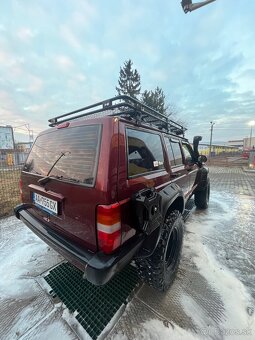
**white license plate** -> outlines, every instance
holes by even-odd
[[[58,202],[56,201],[41,195],[37,193],[33,193],[33,201],[35,204],[36,205],[49,213],[57,215],[58,213]]]

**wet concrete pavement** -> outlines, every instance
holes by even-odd
[[[167,339],[171,336],[175,339],[207,338],[216,339],[255,339],[255,333],[255,251],[254,247],[255,235],[255,174],[243,172],[241,168],[222,168],[212,167],[210,171],[211,185],[211,198],[209,210],[203,211],[194,209],[186,224],[182,258],[176,279],[167,293],[160,293],[145,285],[138,289],[117,322],[112,323],[113,328],[108,335],[107,339]],[[60,262],[62,258],[37,238],[19,221],[12,217],[0,221],[1,240],[0,245],[0,257],[5,260],[0,264],[0,272],[5,273],[0,280],[0,338],[9,339],[59,339],[74,339],[87,336],[70,322],[70,317],[61,304],[55,304],[50,296],[45,292],[40,275]]]
[[[144,285],[137,294],[109,337],[113,339],[123,334],[127,339],[135,339],[139,333],[139,339],[153,338],[153,331],[143,331],[146,319],[160,318],[163,324],[172,324],[180,326],[199,338],[210,338],[215,339],[234,338],[255,339],[255,332],[254,310],[255,304],[255,251],[254,247],[255,235],[255,174],[244,175],[241,169],[219,168],[211,168],[211,197],[209,210],[203,211],[194,210],[187,222],[182,258],[176,280],[170,290],[165,294],[160,293]]]

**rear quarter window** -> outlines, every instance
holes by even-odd
[[[28,157],[25,165],[23,171],[46,176],[54,163],[63,152],[65,155],[59,159],[51,171],[49,176],[55,176],[63,178],[65,180],[74,180],[80,183],[90,185],[94,185],[97,168],[98,157],[101,135],[101,125],[85,125],[87,126],[82,126],[53,130],[38,136]]]
[[[164,159],[162,145],[160,136],[157,134],[127,128],[126,131],[127,138],[128,162],[128,175],[129,177],[153,171],[164,169]]]

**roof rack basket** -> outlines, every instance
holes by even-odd
[[[170,119],[165,115],[158,112],[152,108],[131,97],[124,95],[120,95],[122,96],[117,96],[104,101],[99,102],[95,104],[67,113],[49,119],[49,126],[52,127],[64,122],[84,117],[88,117],[90,118],[108,115],[111,116],[120,116],[128,119],[132,119],[138,122],[152,125],[161,130],[178,135],[184,135],[186,128]]]

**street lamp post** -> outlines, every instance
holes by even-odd
[[[185,13],[193,11],[199,8],[215,1],[217,0],[207,0],[200,2],[198,2],[194,4],[192,4],[192,0],[182,0],[181,3],[182,6]]]
[[[209,152],[209,156],[211,159],[211,154],[212,142],[213,128],[213,126],[216,124],[211,121],[210,124],[211,124],[210,131],[211,129],[210,136],[210,141]]]
[[[250,121],[249,124],[251,128],[250,131],[250,151],[252,148],[252,130],[254,125],[255,127],[255,121],[253,120],[254,121]]]

